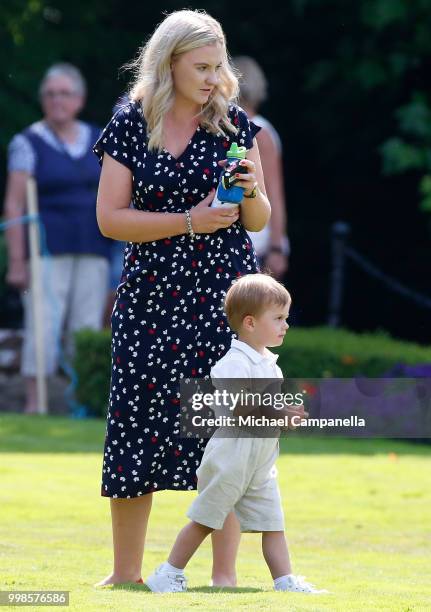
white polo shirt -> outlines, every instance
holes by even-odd
[[[261,354],[245,342],[236,339],[232,339],[230,350],[211,368],[210,375],[212,379],[223,378],[223,379],[238,378],[250,379],[259,378],[265,378],[270,379],[279,378],[283,379],[283,375],[282,371],[276,362],[279,356],[265,348],[265,355]]]

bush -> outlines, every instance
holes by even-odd
[[[110,382],[111,352],[111,330],[96,331],[84,328],[75,334],[76,344],[76,352],[74,366],[78,379],[78,384],[76,392],[76,399],[87,407],[93,416],[106,416],[107,410]]]
[[[310,378],[332,377],[337,378],[342,378],[360,375],[367,377],[379,377],[391,370],[398,364],[413,364],[431,362],[431,347],[424,347],[411,343],[394,339],[383,331],[358,334],[342,329],[334,329],[326,327],[294,328],[287,333],[283,346],[273,351],[281,354],[278,362],[285,376],[291,378],[301,377]]]
[[[344,329],[318,328],[294,328],[289,331],[282,347],[273,350],[281,355],[278,362],[285,376],[291,378],[320,378],[325,377],[344,378],[359,375],[370,377],[378,377],[393,369],[398,364],[413,364],[431,362],[431,348],[393,339],[384,332],[357,334]],[[110,347],[111,335],[109,330],[98,332],[90,330],[82,330],[76,334],[76,352],[75,367],[78,377],[77,400],[87,406],[95,416],[106,416],[110,382]]]

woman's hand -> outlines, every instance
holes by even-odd
[[[203,233],[212,233],[222,228],[227,228],[239,219],[239,206],[222,208],[222,207],[211,208],[209,205],[213,200],[215,196],[215,189],[213,188],[205,199],[200,202],[190,210],[191,219],[193,231],[198,234]]]
[[[22,290],[27,288],[29,283],[28,265],[25,260],[14,260],[9,262],[8,270],[6,277],[6,283],[18,289]]]
[[[264,261],[266,268],[267,266],[277,280],[282,280],[288,268],[288,257],[282,253],[270,252],[266,256]]]
[[[253,189],[258,183],[256,172],[256,165],[252,160],[245,158],[239,162],[239,165],[247,169],[247,173],[236,173],[235,176],[238,180],[235,182],[235,186],[241,187],[245,189],[245,195],[249,196]],[[222,160],[218,162],[219,165],[224,166],[228,163],[228,160]]]

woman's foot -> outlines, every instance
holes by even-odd
[[[132,582],[140,584],[144,582],[141,576],[139,579],[116,576],[115,574],[111,574],[101,581],[95,584],[94,583],[94,587],[99,587],[117,584],[123,584]]]

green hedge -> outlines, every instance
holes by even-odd
[[[285,376],[292,378],[300,377],[311,378],[331,377],[342,378],[358,375],[377,377],[383,374],[399,363],[410,364],[431,363],[431,348],[393,339],[385,332],[358,334],[341,329],[334,330],[326,327],[296,328],[289,330],[282,347],[273,350],[281,355],[278,362]],[[77,400],[87,406],[95,416],[105,416],[107,409],[110,379],[110,349],[111,335],[109,330],[98,332],[83,330],[76,334],[76,351],[75,368],[78,377]]]
[[[294,328],[289,330],[282,347],[273,350],[281,355],[278,361],[285,375],[292,378],[299,377],[315,378],[328,377],[341,378],[362,375],[368,377],[379,377],[399,363],[412,365],[419,363],[431,363],[431,347],[426,347],[404,341],[393,339],[384,331],[358,334],[342,329],[333,329],[326,327],[316,327],[314,328]]]
[[[107,410],[110,381],[111,343],[111,330],[95,331],[86,329],[75,333],[76,345],[76,350],[74,366],[78,379],[76,394],[76,399],[87,407],[94,416],[106,416]]]

